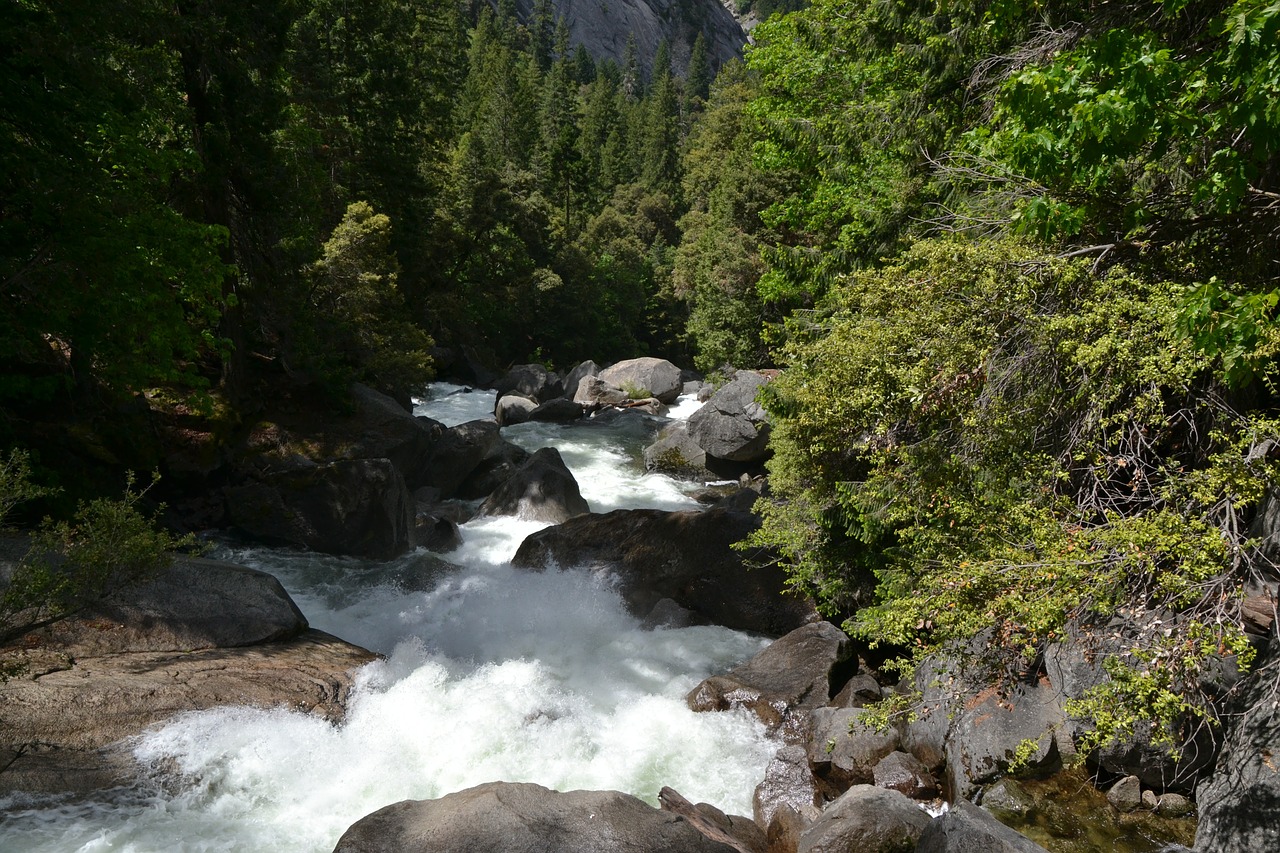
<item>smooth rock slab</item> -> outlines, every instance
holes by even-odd
[[[908,853],[916,849],[916,842],[932,821],[928,815],[904,794],[868,785],[859,785],[853,787],[825,808],[820,818],[799,837],[798,853]]]
[[[613,791],[574,791],[559,793],[536,784],[492,782],[432,800],[396,802],[355,822],[338,841],[333,853],[583,853],[739,853],[731,846],[708,839],[681,816],[655,809],[633,796]]]

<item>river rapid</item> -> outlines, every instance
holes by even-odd
[[[330,851],[348,825],[377,808],[405,798],[431,798],[493,780],[535,782],[558,789],[617,789],[654,803],[663,784],[731,813],[750,814],[752,791],[777,747],[748,713],[693,714],[682,699],[702,678],[732,667],[765,647],[765,639],[716,627],[645,630],[604,579],[584,571],[517,572],[508,562],[525,536],[546,525],[507,518],[487,518],[463,524],[464,546],[442,558],[421,551],[384,563],[222,543],[213,555],[273,573],[288,590],[313,626],[386,655],[360,670],[346,720],[340,725],[285,710],[230,707],[183,715],[129,743],[134,756],[152,771],[137,785],[77,799],[16,795],[0,799],[0,851],[146,851]],[[503,429],[504,437],[530,450],[551,444],[559,449],[594,512],[643,507],[684,510],[696,507],[682,483],[644,472],[638,456],[647,436],[633,427],[522,425]],[[450,425],[491,415],[494,395],[439,383],[415,410]],[[697,405],[684,400],[671,414],[685,418]]]

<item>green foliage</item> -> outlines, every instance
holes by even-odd
[[[824,312],[793,320],[785,373],[766,387],[765,402],[774,419],[771,483],[776,496],[750,546],[777,547],[787,562],[793,586],[815,594],[828,613],[845,617],[848,630],[872,642],[906,649],[911,660],[987,632],[996,658],[1032,659],[1074,620],[1087,625],[1121,613],[1138,629],[1128,679],[1118,679],[1082,711],[1110,706],[1111,718],[1097,721],[1099,739],[1123,735],[1139,719],[1170,728],[1189,707],[1208,714],[1211,706],[1194,676],[1216,653],[1244,651],[1243,633],[1229,606],[1241,584],[1242,515],[1257,504],[1278,470],[1249,451],[1280,429],[1273,419],[1235,415],[1201,387],[1207,364],[1176,328],[1183,288],[1117,268],[1096,276],[1087,262],[1054,259],[1020,242],[921,241],[883,270],[853,274],[838,283]]]
[[[31,629],[69,615],[118,590],[150,578],[170,564],[172,551],[191,547],[196,542],[192,536],[175,537],[160,528],[140,510],[140,503],[158,477],[153,476],[152,485],[135,491],[133,475],[129,475],[121,499],[100,498],[81,504],[72,520],[54,521],[48,518],[33,536],[30,551],[11,573],[0,598],[0,643]],[[0,482],[0,504],[9,505],[36,496],[38,491],[29,482],[21,454],[10,454],[10,462],[19,462]]]

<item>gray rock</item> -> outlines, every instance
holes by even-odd
[[[762,460],[768,455],[769,427],[765,411],[755,400],[756,392],[769,380],[761,374],[741,370],[734,380],[717,390],[707,402],[688,418],[689,435],[712,457],[728,461],[747,462]]]
[[[937,781],[927,768],[915,757],[900,751],[893,751],[878,762],[873,769],[873,784],[879,787],[894,790],[914,799],[931,799],[937,797],[939,793]]]
[[[935,656],[926,659],[917,666],[913,682],[913,688],[922,695],[913,719],[904,725],[902,731],[902,747],[935,773],[946,763],[946,741],[951,724],[950,715],[953,691],[959,690],[958,682],[953,670],[955,663],[950,657]]]
[[[487,454],[466,477],[454,492],[454,497],[463,500],[478,500],[486,497],[517,473],[520,467],[530,458],[531,454],[519,446],[505,440],[500,440],[489,449]]]
[[[931,823],[929,816],[907,797],[897,792],[868,785],[856,785],[823,809],[822,816],[799,837],[798,853],[910,853],[921,835]]]
[[[568,399],[556,398],[540,405],[528,413],[528,419],[534,421],[560,423],[567,423],[581,419],[584,414],[583,406]]]
[[[689,435],[687,422],[677,422],[664,429],[656,441],[644,449],[644,463],[647,470],[690,479],[711,479],[715,476],[707,467],[706,451]]]
[[[516,425],[530,420],[532,412],[538,408],[538,404],[529,398],[515,394],[507,394],[497,399],[495,406],[494,416],[499,427]]]
[[[1270,663],[1261,656],[1251,681],[1234,710],[1237,715],[1230,717],[1224,743],[1212,775],[1196,789],[1199,819],[1194,847],[1197,853],[1245,853],[1280,850],[1280,786],[1280,713],[1274,701],[1276,653],[1272,651]]]
[[[454,426],[445,431],[437,442],[429,459],[423,485],[437,487],[445,498],[452,497],[471,473],[500,447],[501,439],[497,422],[488,420],[476,420]]]
[[[1188,798],[1180,794],[1174,793],[1165,793],[1158,798],[1154,811],[1160,816],[1174,818],[1186,816],[1194,811],[1194,806]]]
[[[851,678],[832,700],[831,704],[836,707],[843,707],[856,708],[880,701],[883,697],[879,683],[868,673],[858,673]]]
[[[526,537],[512,560],[520,568],[585,567],[616,579],[616,588],[633,614],[643,618],[665,597],[719,625],[778,636],[817,617],[811,602],[786,594],[786,575],[776,564],[747,568],[742,553],[731,547],[760,524],[752,514],[712,509],[705,512],[667,512],[659,510],[618,510],[602,515],[581,516]]]
[[[590,512],[587,502],[581,495],[578,484],[555,448],[547,447],[537,451],[522,465],[512,477],[500,486],[485,500],[480,509],[481,515],[511,515],[525,519],[559,523]]]
[[[957,800],[945,814],[933,820],[920,837],[914,853],[1049,853],[1044,848],[1012,829],[1002,824],[989,813],[966,800]]]
[[[566,376],[564,382],[563,396],[571,401],[575,398],[580,382],[587,377],[596,377],[599,373],[601,368],[593,361],[587,360],[574,367]]]
[[[389,560],[412,547],[414,507],[401,474],[388,459],[355,459],[261,473],[253,480],[223,489],[231,523],[256,539],[329,553]]]
[[[811,770],[805,748],[797,744],[782,746],[767,767],[763,779],[757,786],[753,795],[753,813],[756,823],[764,829],[773,849],[780,843],[789,843],[790,850],[795,848],[801,831],[819,818],[821,797]]]
[[[540,364],[515,365],[499,380],[493,385],[499,399],[510,394],[521,396],[539,403],[562,396],[564,388],[560,377]]]
[[[1014,756],[1024,742],[1033,741],[1036,745],[1026,764],[1028,768],[1041,769],[1053,768],[1061,764],[1055,735],[1066,723],[1059,696],[1044,680],[1036,683],[1018,682],[1006,693],[992,686],[967,699],[951,727],[946,745],[948,782],[954,797],[970,797],[983,785],[994,781],[1006,773]]]
[[[1135,776],[1127,776],[1118,781],[1106,793],[1108,802],[1119,811],[1126,812],[1138,809],[1142,804],[1142,790],[1140,780]]]
[[[333,853],[480,853],[604,853],[610,851],[641,853],[737,853],[733,847],[708,839],[681,816],[652,808],[633,796],[611,791],[584,791],[556,792],[535,784],[492,782],[432,800],[399,802],[378,810],[356,822],[340,838]]]
[[[766,648],[748,661],[724,675],[710,677],[693,689],[685,699],[694,711],[719,711],[742,707],[749,709],[773,730],[781,727],[792,712],[817,708],[828,701],[832,672],[852,655],[850,641],[843,631],[828,622],[814,622],[795,629]]]
[[[459,525],[451,519],[443,516],[421,513],[415,518],[415,541],[418,546],[437,553],[445,553],[458,549],[463,541]]]
[[[594,376],[588,376],[581,379],[572,401],[585,407],[596,408],[603,406],[615,406],[627,402],[630,398],[626,392]]]
[[[1016,819],[1024,819],[1038,807],[1035,797],[1014,780],[1005,778],[992,785],[984,791],[981,801],[982,807],[999,817],[1004,816]]]
[[[863,709],[822,707],[810,711],[808,757],[815,776],[820,782],[825,794],[830,798],[837,797],[854,785],[874,783],[874,770],[880,761],[895,751],[900,744],[897,731],[880,732],[862,722]]]
[[[1158,804],[1158,795],[1152,790],[1148,789],[1142,791],[1140,799],[1142,807],[1148,810],[1154,810]]]
[[[644,357],[620,362],[600,372],[599,379],[616,388],[621,389],[631,396],[638,391],[647,392],[642,396],[650,396],[668,404],[674,402],[679,395],[683,386],[680,369],[670,362],[663,359]]]
[[[411,490],[423,485],[426,466],[436,442],[445,429],[442,424],[425,417],[415,417],[392,398],[358,383],[351,385],[351,397],[357,412],[348,431],[352,432],[350,458],[388,458],[400,473]]]

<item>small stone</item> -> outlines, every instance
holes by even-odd
[[[1123,778],[1110,788],[1106,795],[1111,805],[1121,812],[1130,812],[1143,805],[1143,794],[1140,781],[1137,776],[1130,775]]]
[[[1148,790],[1142,791],[1141,800],[1142,807],[1150,810],[1154,810],[1158,803],[1158,798],[1154,791]]]
[[[1181,817],[1189,814],[1194,810],[1194,806],[1185,796],[1175,793],[1166,793],[1158,798],[1155,808],[1156,814],[1165,817]]]

